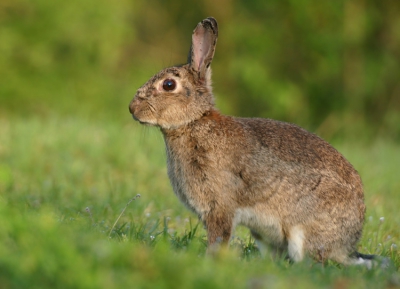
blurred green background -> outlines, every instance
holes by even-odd
[[[68,0],[0,0],[0,288],[260,288],[333,288],[396,288],[400,286],[400,214],[400,187],[398,170],[400,159],[400,0],[358,0],[312,1],[308,0],[198,1]],[[238,229],[228,250],[213,258],[204,257],[206,240],[205,231],[194,216],[176,199],[168,180],[162,135],[155,129],[148,129],[133,121],[127,107],[138,88],[162,68],[185,62],[193,30],[197,23],[208,16],[214,16],[219,22],[220,35],[213,64],[213,80],[218,108],[227,115],[267,117],[297,123],[330,141],[358,170],[365,184],[366,220],[358,251],[390,257],[395,268],[383,271],[378,268],[368,271],[362,267],[343,268],[336,264],[321,266],[310,260],[292,266],[285,259],[261,258],[247,230]],[[141,198],[128,204],[139,193]]]
[[[80,116],[91,119],[109,119],[125,121],[130,118],[127,107],[137,88],[162,68],[184,62],[190,45],[192,31],[197,23],[207,16],[214,16],[219,22],[220,34],[213,66],[213,77],[217,104],[223,113],[244,116],[270,117],[299,124],[329,140],[345,137],[369,140],[384,137],[400,140],[400,0],[369,1],[365,0],[312,1],[308,0],[233,1],[227,0],[184,1],[82,0],[61,1],[57,0],[0,0],[0,118],[13,115],[58,116]]]

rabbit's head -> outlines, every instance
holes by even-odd
[[[214,104],[211,85],[211,70],[210,65],[212,61],[216,45],[218,33],[217,21],[213,18],[207,18],[198,24],[195,29],[192,36],[192,43],[188,58],[188,63],[184,65],[171,67],[164,69],[154,76],[138,90],[134,98],[129,105],[129,109],[134,118],[140,122],[146,124],[158,126],[165,129],[173,129],[189,123],[201,117],[211,109]]]

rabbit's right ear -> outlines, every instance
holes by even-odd
[[[188,58],[188,63],[190,64],[190,68],[197,74],[200,80],[205,80],[207,75],[208,70],[213,58],[216,46],[218,35],[218,29],[217,22],[214,18],[210,17],[205,19],[198,24],[193,32],[192,37],[192,43]]]

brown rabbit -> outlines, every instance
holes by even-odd
[[[290,259],[296,262],[308,255],[319,261],[331,259],[344,264],[365,264],[370,267],[373,256],[360,254],[355,249],[361,236],[365,210],[362,182],[357,172],[349,162],[329,144],[317,136],[293,124],[263,118],[239,118],[223,115],[215,109],[211,83],[211,65],[219,32],[215,18],[207,18],[198,24],[194,31],[187,64],[164,69],[139,88],[129,107],[134,119],[141,123],[159,127],[164,137],[167,155],[168,174],[175,193],[186,206],[198,215],[206,226],[209,245],[228,242],[236,225],[248,226],[261,249],[267,244],[278,252],[287,251]]]

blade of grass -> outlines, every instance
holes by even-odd
[[[119,220],[122,216],[129,205],[130,203],[138,198],[142,197],[141,196],[140,194],[137,194],[135,197],[131,198],[125,206],[116,220],[113,225],[109,233],[109,236],[108,236],[110,239],[111,234]]]

